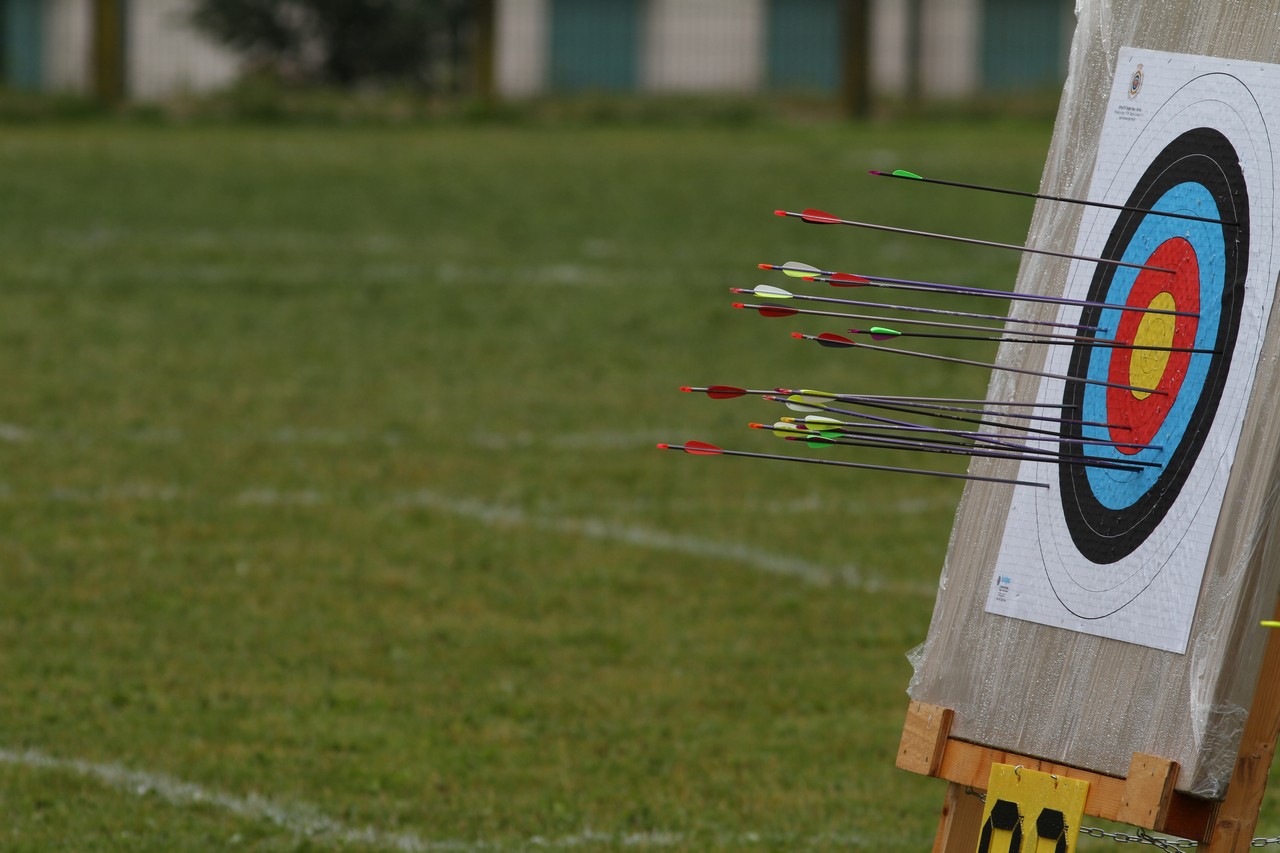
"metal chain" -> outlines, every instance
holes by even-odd
[[[1170,839],[1154,836],[1139,828],[1136,834],[1131,834],[1120,832],[1111,832],[1095,827],[1084,826],[1080,830],[1080,834],[1098,838],[1105,838],[1120,843],[1130,843],[1147,844],[1170,853],[1183,853],[1187,850],[1196,848],[1199,843],[1194,841],[1175,839]]]
[[[1084,827],[1080,828],[1080,834],[1098,838],[1105,838],[1120,843],[1134,843],[1147,844],[1172,853],[1180,853],[1197,848],[1201,843],[1193,840],[1167,838],[1151,835],[1139,827],[1136,834],[1129,834],[1121,832],[1109,832],[1096,827]],[[1256,837],[1249,842],[1252,848],[1261,848],[1280,844],[1280,837]]]

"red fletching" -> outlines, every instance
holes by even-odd
[[[831,286],[844,287],[855,287],[866,286],[870,284],[870,280],[860,276],[842,272],[837,272],[829,276],[825,277]]]
[[[794,316],[799,312],[795,309],[781,306],[761,306],[756,309],[762,317],[777,318]]]
[[[842,221],[837,217],[825,211],[811,208],[807,208],[801,214],[802,221],[818,224],[837,224]]]
[[[683,447],[684,452],[696,455],[718,455],[723,454],[723,449],[713,444],[694,440],[686,442]]]
[[[817,342],[824,346],[840,348],[854,347],[857,346],[856,342],[846,337],[832,333],[822,333],[816,337]]]
[[[745,389],[732,386],[716,385],[707,388],[705,393],[712,399],[728,399],[742,396],[746,393]]]

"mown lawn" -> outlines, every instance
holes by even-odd
[[[765,320],[730,307],[729,287],[784,283],[753,267],[787,260],[961,283],[1012,284],[1016,255],[780,220],[774,208],[821,207],[849,217],[1021,243],[1031,215],[1027,203],[867,178],[866,169],[903,168],[976,182],[1035,187],[1051,131],[1044,121],[939,121],[871,126],[354,128],[136,125],[105,121],[5,127],[0,134],[0,640],[0,845],[8,850],[516,850],[542,846],[589,849],[925,849],[944,788],[892,768],[911,670],[904,654],[923,639],[961,485],[949,481],[657,452],[654,443],[698,438],[745,450],[816,455],[744,426],[782,413],[757,400],[712,401],[677,392],[685,383],[982,395],[983,371],[830,350],[791,340],[790,331],[839,331],[829,320]]]

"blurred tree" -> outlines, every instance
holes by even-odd
[[[450,43],[469,16],[470,0],[197,0],[194,13],[195,24],[258,66],[269,68],[288,78],[346,86],[364,82],[401,83],[430,87],[439,77],[431,65],[436,60],[449,61]],[[437,49],[447,55],[436,57]]]

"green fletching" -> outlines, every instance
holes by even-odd
[[[885,327],[874,326],[869,330],[872,335],[885,336],[900,336],[902,333],[898,331]]]
[[[892,172],[892,175],[896,177],[907,178],[918,180],[923,180],[922,176],[906,170],[899,169]]]

